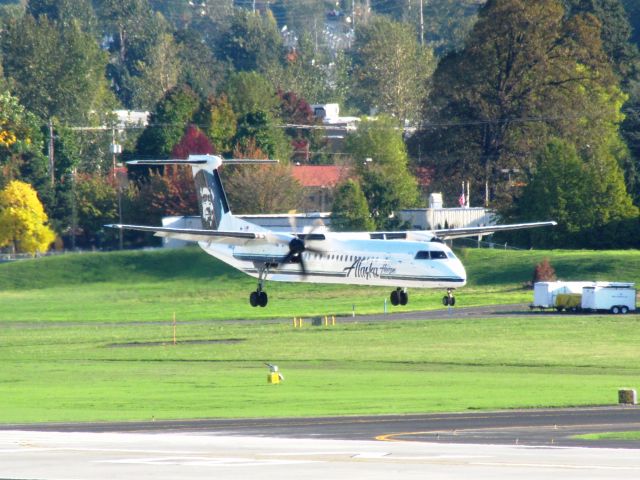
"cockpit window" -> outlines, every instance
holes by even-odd
[[[449,251],[448,253],[447,251],[447,256],[451,259],[455,259],[457,258],[453,252]]]
[[[448,257],[447,256],[446,252],[442,251],[418,251],[415,257],[415,259],[419,260],[432,259],[445,259]]]

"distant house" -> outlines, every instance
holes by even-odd
[[[113,111],[117,119],[117,129],[123,129],[134,126],[141,127],[145,127],[148,125],[148,121],[150,113],[146,111],[118,110]]]
[[[315,165],[294,165],[292,168],[292,175],[302,186],[304,190],[304,199],[302,208],[306,211],[325,212],[330,210],[333,202],[333,196],[335,188],[338,184],[352,176],[352,171],[348,166],[328,165],[317,166]]]

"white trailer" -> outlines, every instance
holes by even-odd
[[[556,302],[558,294],[582,294],[584,287],[595,285],[595,282],[574,281],[570,282],[558,281],[553,282],[536,282],[534,285],[534,298],[533,303],[529,308],[540,308],[540,309],[555,308],[559,307]]]
[[[637,293],[634,283],[598,282],[595,285],[583,287],[581,309],[595,312],[600,311],[607,311],[616,314],[620,313],[624,314],[630,311],[636,311],[636,299]]]

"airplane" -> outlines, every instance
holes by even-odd
[[[277,232],[247,221],[232,214],[219,173],[219,168],[224,164],[276,163],[272,160],[226,159],[216,155],[190,155],[188,159],[152,160],[135,160],[126,162],[131,165],[149,165],[153,166],[182,165],[191,167],[196,188],[202,229],[120,224],[106,225],[112,228],[151,232],[157,236],[195,242],[207,253],[258,280],[257,289],[249,294],[249,302],[252,307],[265,307],[269,301],[264,285],[267,280],[275,281],[380,286],[391,286],[390,303],[395,306],[408,304],[408,288],[443,288],[447,292],[442,301],[445,306],[455,306],[454,289],[465,286],[467,278],[464,266],[444,241],[451,239],[491,234],[495,232],[557,225],[555,221],[477,227],[406,231],[372,232],[332,232],[321,226],[306,232]]]

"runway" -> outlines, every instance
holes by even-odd
[[[268,479],[299,478],[314,479],[355,477],[372,479],[405,478],[503,478],[611,478],[621,476],[640,477],[640,442],[587,442],[571,438],[574,434],[613,431],[640,430],[640,409],[635,407],[598,407],[594,408],[527,410],[388,416],[263,419],[20,425],[0,425],[0,478],[52,480],[134,478],[172,479],[177,478],[253,478]]]
[[[215,420],[187,420],[142,422],[46,424],[24,425],[1,425],[0,430],[103,433],[195,433],[209,435],[270,437],[274,438],[387,441],[493,444],[539,446],[576,446],[622,448],[640,448],[640,442],[606,441],[585,441],[571,438],[577,434],[620,431],[640,430],[640,408],[615,406],[571,409],[534,409],[485,412],[441,413],[413,415],[359,416],[302,418]]]

